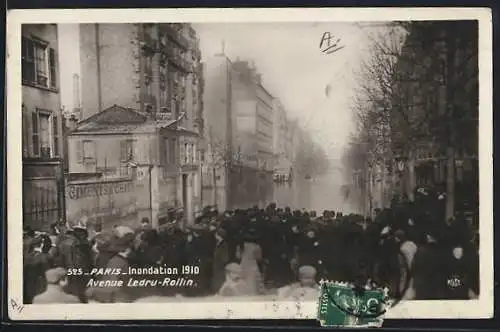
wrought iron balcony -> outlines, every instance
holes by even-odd
[[[188,50],[189,45],[189,41],[185,37],[182,32],[183,28],[182,24],[178,23],[168,23],[166,24],[162,24],[160,25],[160,29],[161,33],[163,33],[167,34],[170,38],[172,40],[177,44],[183,48]]]
[[[178,48],[172,47],[172,45],[167,44],[165,48],[164,47],[164,52],[166,53],[168,60],[172,65],[185,72],[188,73],[192,71],[192,64],[184,58],[183,53],[179,52]]]

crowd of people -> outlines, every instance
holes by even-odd
[[[50,233],[40,233],[26,228],[24,234],[24,303],[78,303],[99,302],[104,303],[146,301],[175,297],[274,295],[283,299],[297,298],[317,300],[319,280],[348,281],[357,284],[374,284],[389,288],[390,297],[401,299],[468,299],[479,295],[479,257],[477,239],[465,217],[459,214],[454,218],[445,222],[441,214],[442,195],[418,190],[415,200],[411,202],[404,198],[393,200],[390,208],[375,211],[374,219],[355,214],[345,214],[333,211],[324,211],[319,216],[315,211],[295,210],[278,207],[273,202],[264,209],[256,207],[220,212],[214,207],[208,207],[198,214],[194,224],[186,226],[181,213],[155,229],[147,218],[140,220],[136,229],[118,225],[108,231],[89,230],[85,217],[62,225],[54,224]],[[178,271],[183,271],[183,266],[196,267],[196,272],[186,276],[194,280],[194,284],[171,287],[128,287],[126,281],[120,284],[116,282],[131,277],[112,273],[93,276],[87,273],[94,269],[113,271],[127,271],[129,267],[156,267],[178,267]],[[98,287],[99,281],[109,281],[108,287]],[[162,279],[166,276],[152,275],[150,279]]]

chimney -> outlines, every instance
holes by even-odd
[[[74,72],[73,77],[73,114],[75,114],[81,121],[83,115],[82,113],[80,95],[80,79],[78,74]]]

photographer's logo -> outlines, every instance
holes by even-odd
[[[461,287],[463,283],[462,284],[462,279],[455,275],[448,278],[447,283],[448,287],[453,288],[451,289]]]

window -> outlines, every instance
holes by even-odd
[[[186,164],[187,162],[187,145],[185,142],[183,145],[181,141],[180,152],[180,159],[182,164]]]
[[[59,128],[58,117],[54,115],[52,117],[52,129],[53,143],[53,147],[54,155],[57,156],[59,155]]]
[[[175,138],[170,141],[171,146],[170,151],[170,163],[172,164],[176,164],[176,157],[177,159],[176,152],[177,152],[176,145],[176,140]]]
[[[197,160],[196,159],[196,149],[194,144],[191,144],[191,161],[192,165],[193,163],[194,165]]]
[[[185,162],[183,163],[187,164],[191,162],[191,150],[190,152],[191,145],[187,143],[185,143]]]
[[[52,88],[56,88],[57,80],[57,76],[56,71],[57,73],[56,67],[56,63],[55,50],[51,48],[49,50],[49,60],[50,80],[50,85]]]
[[[146,102],[152,102],[149,100],[153,94],[152,87],[152,78],[153,74],[152,61],[152,56],[148,54],[144,54],[144,81],[146,97],[147,98]]]
[[[168,138],[164,138],[164,156],[165,164],[169,164],[171,160],[170,153],[171,153],[170,146],[170,141]]]
[[[32,136],[33,156],[38,156],[44,158],[51,158],[59,156],[59,138],[60,132],[59,128],[58,117],[52,114],[52,112],[48,110],[37,109],[36,111],[32,113]]]
[[[120,160],[122,163],[131,161],[134,159],[133,146],[133,141],[131,140],[125,140],[120,142]]]
[[[39,136],[40,146],[40,156],[44,158],[51,158],[51,136],[50,115],[42,113],[38,115]]]
[[[83,141],[83,160],[85,164],[94,164],[96,163],[96,159],[95,152],[96,154],[95,147],[95,142],[91,141]]]
[[[44,41],[36,39],[31,39],[26,37],[22,37],[22,78],[24,83],[28,83],[47,88],[57,88],[57,61],[55,49],[48,47],[48,43]]]

